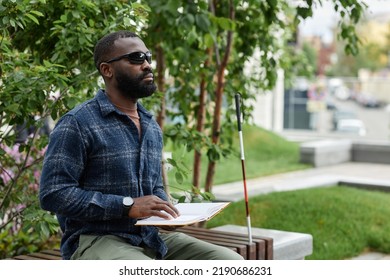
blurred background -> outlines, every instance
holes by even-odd
[[[295,140],[305,140],[323,138],[347,138],[375,141],[388,141],[390,136],[390,27],[390,1],[366,1],[368,6],[364,19],[356,26],[356,30],[361,40],[359,54],[355,56],[345,54],[344,50],[345,44],[337,39],[338,17],[329,1],[323,1],[323,6],[317,6],[313,13],[313,17],[302,22],[299,26],[294,44],[297,51],[305,54],[313,71],[300,76],[289,84],[283,79],[284,71],[279,71],[279,83],[273,91],[259,97],[255,103],[254,123],[280,133],[287,138]]]

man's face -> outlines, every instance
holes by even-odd
[[[151,66],[146,59],[140,64],[134,64],[128,58],[123,58],[118,61],[111,63],[114,69],[114,77],[116,82],[116,86],[120,93],[124,96],[131,99],[136,99],[151,96],[156,91],[157,87],[154,81],[154,77]],[[129,53],[138,52],[146,53],[148,50],[142,40],[138,38],[122,38],[115,41],[116,49],[116,55],[119,56]]]

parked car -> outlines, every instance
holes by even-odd
[[[341,119],[337,124],[337,130],[338,132],[355,134],[355,135],[364,136],[366,135],[366,129],[364,124],[361,120],[357,119]]]
[[[326,106],[327,110],[331,111],[335,111],[338,110],[337,106],[335,104],[332,100],[327,100],[326,102]]]
[[[356,115],[353,111],[339,110],[335,110],[333,113],[332,121],[334,130],[335,129],[337,129],[337,125],[340,120],[345,119],[356,119]]]
[[[366,94],[360,94],[357,98],[356,100],[361,106],[369,108],[376,108],[380,107],[381,104],[380,103],[376,98],[370,95]]]

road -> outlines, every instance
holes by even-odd
[[[365,125],[367,132],[365,136],[361,136],[337,132],[333,128],[332,120],[333,112],[329,110],[318,113],[318,122],[315,130],[293,130],[291,129],[280,132],[280,134],[288,139],[298,141],[316,140],[326,138],[347,138],[355,140],[389,142],[390,140],[390,111],[386,111],[386,107],[378,108],[367,108],[363,107],[353,100],[341,101],[343,100],[338,100],[333,97],[329,101],[333,102],[336,107],[340,110],[353,111],[358,119],[362,120]]]
[[[367,108],[363,107],[356,102],[352,100],[342,101],[334,100],[335,105],[340,109],[347,110],[355,112],[358,119],[362,120],[365,125],[367,132],[366,136],[361,136],[360,138],[371,140],[390,141],[390,112],[387,112],[385,107],[379,108]],[[331,114],[328,110],[327,115]]]

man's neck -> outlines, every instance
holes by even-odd
[[[120,110],[125,112],[125,113],[130,110],[136,110],[137,108],[137,99],[130,99],[114,91],[109,91],[108,89],[105,93],[111,102],[112,103]]]

